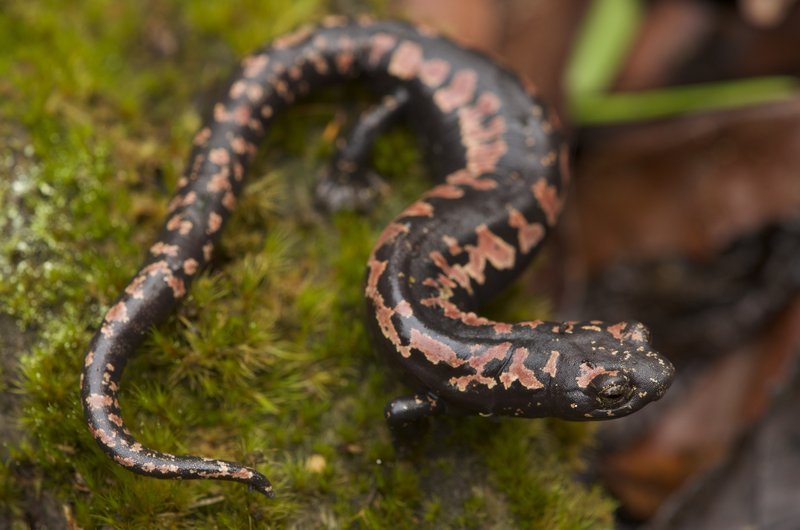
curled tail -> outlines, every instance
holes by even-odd
[[[192,456],[177,456],[148,449],[135,440],[124,424],[117,395],[122,374],[127,360],[152,324],[164,318],[184,292],[185,280],[177,275],[164,260],[158,260],[145,267],[128,286],[125,293],[107,313],[100,328],[91,343],[81,380],[81,397],[86,420],[93,436],[102,449],[119,464],[136,473],[157,478],[184,479],[214,479],[240,482],[269,497],[273,496],[272,486],[266,477],[254,470],[232,462]]]

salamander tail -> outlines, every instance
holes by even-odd
[[[152,450],[139,443],[125,427],[117,397],[122,366],[114,363],[113,347],[109,347],[109,341],[99,332],[86,359],[81,386],[81,398],[85,416],[90,432],[104,452],[119,464],[133,472],[150,477],[166,479],[200,479],[233,481],[247,484],[252,489],[271,498],[274,494],[271,483],[263,474],[234,462],[193,456],[177,456]]]

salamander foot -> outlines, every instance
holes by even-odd
[[[443,413],[445,409],[438,397],[432,394],[418,394],[414,396],[399,397],[387,403],[384,413],[393,443],[398,452],[402,452],[416,445],[421,440],[428,427],[428,417]]]
[[[328,212],[349,211],[367,212],[372,209],[379,197],[385,193],[387,186],[381,177],[371,170],[363,170],[360,175],[346,174],[341,172],[333,164],[324,171],[319,180],[314,191],[314,197],[315,203],[320,210]]]
[[[374,205],[377,199],[387,190],[387,186],[377,173],[369,168],[369,158],[375,139],[399,118],[409,98],[408,92],[401,87],[391,94],[384,97],[380,103],[364,112],[350,131],[336,141],[335,151],[329,166],[322,175],[315,189],[315,201],[319,209],[330,212],[344,210],[369,211]]]

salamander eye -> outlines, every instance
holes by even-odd
[[[596,396],[604,408],[611,408],[623,402],[630,396],[632,388],[628,379],[625,375],[607,375],[596,378],[592,382],[592,386],[596,392]]]

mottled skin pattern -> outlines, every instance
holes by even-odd
[[[550,416],[572,419],[600,419],[626,414],[661,396],[670,383],[673,367],[650,348],[645,327],[635,323],[496,323],[471,311],[519,275],[557,219],[567,181],[566,151],[557,135],[553,115],[508,72],[478,53],[467,51],[427,30],[400,23],[333,17],[314,28],[303,28],[244,59],[224,99],[214,106],[212,119],[197,133],[187,169],[170,204],[168,218],[144,265],[109,310],[88,349],[82,381],[82,400],[90,430],[101,447],[122,466],[138,473],[159,478],[218,479],[242,482],[269,496],[273,490],[264,475],[235,463],[190,456],[175,456],[146,449],[124,427],[117,396],[122,369],[148,331],[166,318],[184,296],[195,275],[210,261],[219,232],[236,203],[247,167],[274,115],[316,86],[358,77],[389,96],[372,116],[375,122],[398,115],[397,105],[419,131],[439,184],[399,215],[383,232],[368,262],[366,295],[370,309],[369,321],[381,348],[408,372],[422,391],[417,397],[396,399],[386,409],[393,431],[428,414],[442,412]],[[354,131],[355,148],[340,147],[338,174],[325,180],[319,188],[334,206],[362,196],[370,182],[357,167],[378,123]]]

